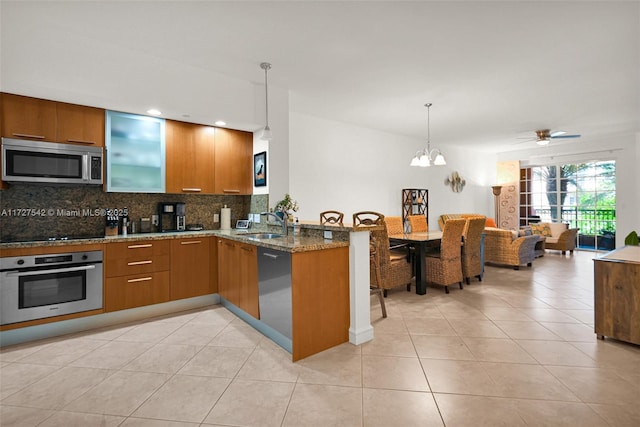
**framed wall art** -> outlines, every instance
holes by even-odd
[[[267,166],[266,157],[267,153],[265,152],[254,154],[254,187],[262,187],[267,185]]]

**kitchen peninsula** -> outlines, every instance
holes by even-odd
[[[16,257],[33,253],[46,254],[104,250],[104,305],[102,309],[74,315],[6,325],[0,328],[1,345],[5,345],[73,332],[220,303],[290,352],[294,361],[347,341],[357,344],[373,338],[369,317],[369,296],[368,281],[368,232],[356,231],[347,226],[323,226],[306,223],[301,226],[300,234],[263,239],[255,231],[223,230],[164,233],[149,233],[91,239],[40,242],[2,243],[0,249],[2,258]],[[257,253],[259,249],[282,251],[291,255],[291,314],[292,334],[289,339],[260,320]],[[324,239],[324,233],[328,228],[332,239]]]

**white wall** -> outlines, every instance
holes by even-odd
[[[381,132],[344,123],[332,121],[293,112],[290,115],[290,193],[299,203],[300,209],[297,215],[301,220],[318,220],[320,212],[331,208],[345,212],[347,222],[351,222],[351,216],[355,211],[372,210],[389,215],[401,215],[401,189],[406,188],[429,188],[429,223],[435,226],[439,214],[473,212],[489,215],[493,212],[493,201],[490,187],[495,179],[495,155],[465,151],[432,143],[432,147],[437,147],[443,150],[448,162],[447,166],[424,168],[410,167],[409,163],[416,151],[424,147],[425,141]],[[444,184],[445,178],[456,169],[468,182],[462,193],[454,193]],[[280,198],[282,194],[271,192],[271,198]]]
[[[639,169],[640,161],[640,135],[621,135],[604,140],[594,141],[553,142],[547,146],[509,152],[499,153],[499,160],[521,160],[521,166],[530,166],[603,160],[616,160],[616,246],[623,246],[625,236],[632,230],[640,230],[640,173]]]

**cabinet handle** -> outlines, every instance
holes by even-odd
[[[141,244],[137,245],[130,245],[127,247],[128,249],[145,248],[151,247],[154,245],[150,244]]]
[[[151,260],[144,260],[146,261],[130,262],[126,265],[130,266],[143,265],[149,264],[152,264],[153,261]]]
[[[202,242],[200,241],[184,241],[186,242],[181,242],[181,245],[199,244]]]
[[[94,141],[90,141],[74,139],[67,139],[67,142],[84,144],[91,145],[93,145],[97,143]]]
[[[28,138],[41,139],[45,139],[45,136],[37,135],[26,134],[18,133],[13,133],[14,136],[19,137]]]
[[[250,248],[241,246],[240,248],[243,250],[251,252],[253,252],[253,248]]]
[[[240,190],[234,189],[223,189],[223,192],[226,193],[240,193]]]
[[[128,283],[132,283],[146,281],[152,280],[152,277],[144,277],[142,278],[132,279],[128,279],[127,281]]]
[[[273,254],[269,253],[266,253],[267,252],[263,253],[264,256],[274,259],[276,259],[280,256],[278,255]]]
[[[187,192],[200,192],[202,191],[201,188],[182,188],[182,191]]]

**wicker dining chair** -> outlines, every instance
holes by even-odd
[[[460,289],[463,289],[462,281],[463,277],[461,257],[461,249],[462,237],[466,221],[465,219],[451,219],[446,222],[444,228],[441,241],[440,251],[435,253],[428,253],[425,258],[426,280],[428,283],[444,286],[447,295],[449,292],[448,286],[458,282]]]
[[[467,284],[470,284],[470,277],[476,277],[482,282],[483,268],[481,257],[482,234],[484,231],[486,220],[485,216],[475,218],[467,218],[463,235],[462,258],[462,265],[463,275]]]
[[[411,228],[411,232],[428,232],[428,226],[427,221],[425,215],[408,215],[407,217]]]
[[[343,213],[338,211],[333,210],[329,210],[320,213],[320,222],[322,225],[329,224],[342,224],[344,215]]]
[[[384,220],[386,224],[388,234],[404,234],[404,228],[403,224],[402,217],[398,216],[385,216]]]
[[[372,266],[370,270],[370,276],[371,288],[383,289],[383,296],[387,297],[387,290],[402,286],[406,286],[408,292],[411,288],[411,283],[413,276],[413,269],[409,257],[395,258],[391,258],[388,234],[383,214],[370,211],[357,212],[353,214],[353,224],[356,228],[360,227],[377,226],[370,231],[370,251]]]

